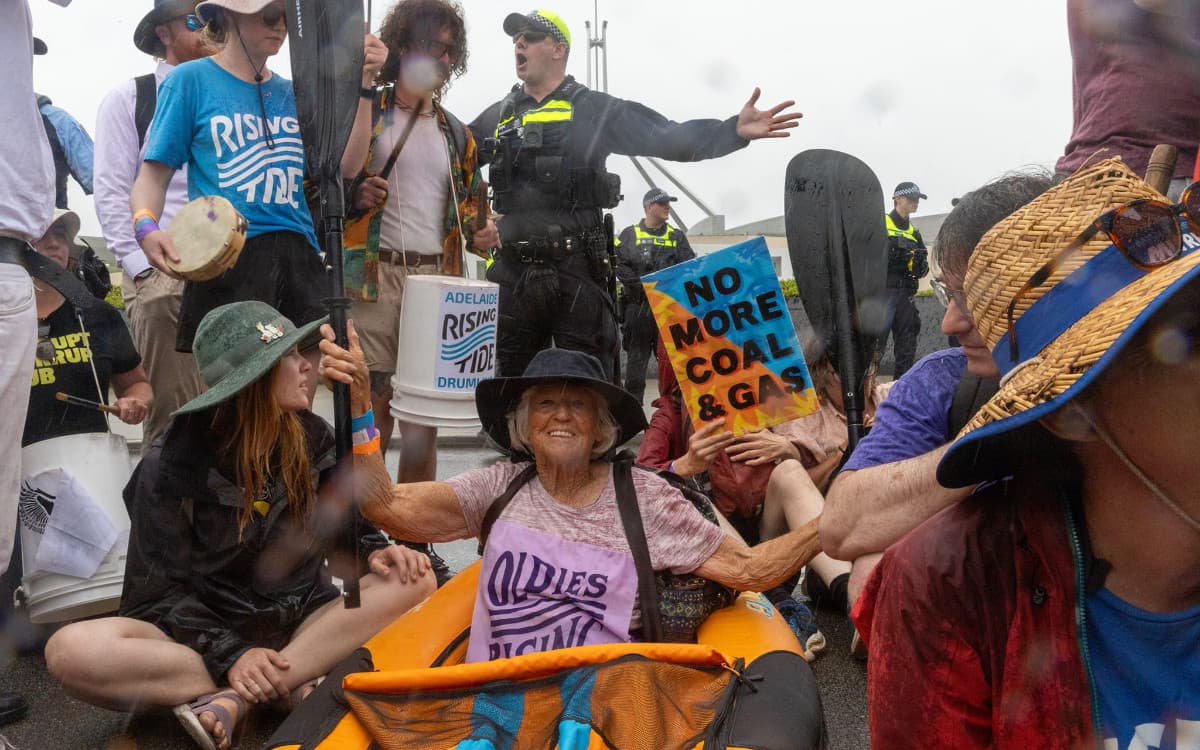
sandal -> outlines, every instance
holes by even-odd
[[[234,689],[226,689],[198,697],[190,703],[181,704],[173,708],[173,712],[190,736],[202,750],[218,750],[215,738],[200,722],[199,716],[204,713],[212,713],[218,722],[225,730],[232,746],[233,733],[237,723],[226,706],[215,701],[219,699],[228,699],[237,704],[237,718],[241,718],[247,710],[247,702]]]

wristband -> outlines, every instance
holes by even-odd
[[[155,231],[159,231],[160,227],[154,219],[144,217],[139,219],[134,229],[134,237],[139,246],[147,235]]]
[[[379,451],[380,445],[378,434],[376,434],[370,441],[360,444],[355,444],[352,450],[354,455],[370,455]]]
[[[352,432],[352,444],[357,445],[366,443],[373,439],[377,438],[379,434],[375,427],[371,424],[368,428]]]
[[[667,469],[671,474],[677,473],[675,471],[674,461],[669,462]]]
[[[351,431],[355,432],[369,428],[374,428],[375,423],[374,420],[373,409],[370,409],[360,416],[352,418],[351,425]]]
[[[136,226],[139,220],[144,217],[149,219],[157,223],[158,219],[150,209],[141,209],[133,214],[133,224]]]
[[[361,87],[359,94],[360,98],[367,100],[373,100],[375,96],[375,92],[373,88],[367,87]]]

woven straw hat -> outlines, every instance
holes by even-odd
[[[1030,277],[1054,258],[1101,214],[1139,197],[1166,200],[1115,158],[1084,168],[996,225],[983,237],[971,257],[964,282],[969,307],[980,332],[993,353],[1002,374],[1001,387],[963,429],[938,467],[938,481],[946,487],[965,486],[1011,474],[1030,444],[1023,430],[1076,396],[1108,366],[1156,310],[1200,273],[1200,239],[1186,234],[1182,256],[1151,270],[1138,269],[1101,232],[1021,299],[1014,310],[1020,361],[1010,359],[1007,308]]]

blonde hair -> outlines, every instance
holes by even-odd
[[[619,433],[618,424],[605,398],[592,387],[583,386],[593,399],[597,414],[598,438],[591,454],[591,459],[598,459],[615,446]],[[529,387],[522,393],[519,403],[506,416],[511,448],[534,455],[532,449],[529,445],[529,415],[532,407],[530,394],[533,388]],[[563,381],[562,385],[567,385],[571,381]]]

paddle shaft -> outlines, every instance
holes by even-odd
[[[861,384],[858,377],[857,345],[850,304],[852,294],[848,271],[848,249],[843,222],[844,218],[840,202],[835,195],[830,205],[829,226],[830,230],[829,241],[830,276],[833,294],[833,311],[835,316],[838,354],[836,366],[839,376],[844,410],[847,422],[847,444],[846,455],[851,454],[864,432]]]

